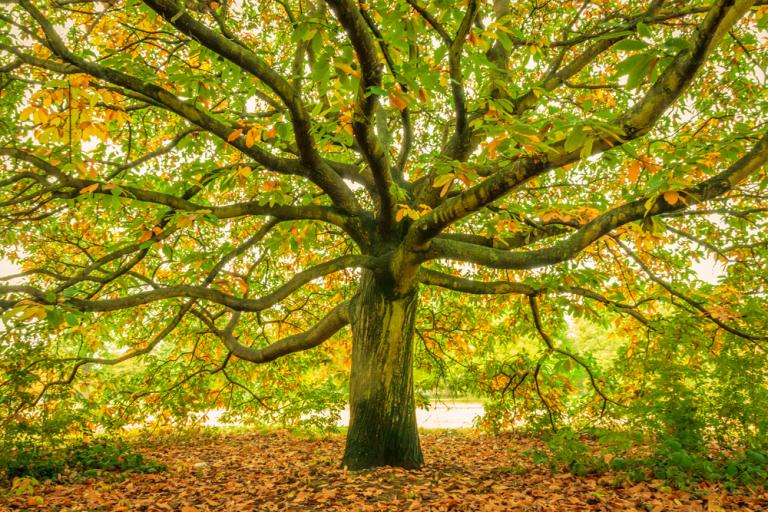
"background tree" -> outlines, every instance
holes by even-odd
[[[737,336],[740,350],[765,350],[766,201],[766,2],[756,0],[492,2],[357,2],[351,0],[187,3],[172,0],[62,1],[6,0],[0,4],[0,168],[3,256],[21,265],[22,274],[6,277],[0,289],[6,335],[1,347],[4,417],[17,422],[32,404],[44,406],[88,368],[139,359],[131,376],[103,380],[95,392],[103,403],[128,403],[123,412],[159,399],[151,386],[180,367],[161,395],[168,399],[196,378],[217,376],[224,385],[187,398],[225,406],[227,393],[247,393],[246,401],[270,407],[264,390],[293,386],[311,395],[325,378],[303,352],[335,337],[337,346],[320,348],[321,358],[351,365],[349,401],[351,414],[344,464],[354,469],[386,464],[417,468],[422,462],[414,411],[413,362],[415,325],[430,321],[433,333],[418,331],[427,352],[438,338],[448,345],[467,341],[439,318],[475,319],[477,327],[526,324],[544,348],[520,367],[494,374],[507,377],[504,391],[528,384],[553,421],[557,408],[543,383],[548,359],[581,367],[594,391],[596,410],[615,402],[589,359],[560,346],[551,331],[563,329],[563,317],[598,308],[630,334],[677,309],[699,339]],[[689,265],[710,254],[730,263],[718,289],[704,287]],[[480,312],[454,293],[505,297]],[[278,372],[256,374],[241,362],[266,363],[290,354]],[[351,346],[336,334],[351,326]]]

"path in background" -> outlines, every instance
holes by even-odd
[[[457,429],[472,428],[476,417],[483,415],[484,411],[482,403],[478,402],[456,402],[449,400],[445,401],[436,401],[431,404],[428,410],[420,408],[416,410],[418,428],[435,429]],[[239,423],[228,423],[220,420],[224,410],[217,409],[206,412],[207,419],[202,423],[206,426],[235,426]],[[349,410],[347,406],[342,412],[337,425],[345,428],[349,422]]]
[[[474,402],[434,401],[430,405],[429,410],[417,408],[416,412],[418,428],[437,429],[448,429],[473,428],[475,418],[484,414],[483,403]],[[341,418],[337,424],[340,426],[347,426],[349,422],[349,411],[348,407],[341,414]]]

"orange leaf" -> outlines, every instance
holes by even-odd
[[[541,142],[541,138],[537,135],[518,133],[517,135],[526,139],[534,143],[539,143]]]
[[[663,194],[664,200],[671,205],[675,205],[678,201],[680,197],[679,193],[675,191],[668,191]]]
[[[153,234],[153,230],[145,230],[137,241],[140,244],[145,242],[152,238]]]
[[[410,100],[405,93],[398,89],[392,89],[389,94],[389,101],[391,105],[401,111],[408,107]]]
[[[246,134],[245,144],[248,148],[252,147],[260,136],[261,132],[261,127],[252,127]]]
[[[630,165],[628,171],[628,177],[629,181],[633,183],[638,180],[641,169],[641,164],[637,161],[633,161]]]
[[[196,218],[197,216],[194,214],[186,216],[184,216],[180,217],[177,222],[177,226],[180,228],[186,227],[192,224]]]
[[[227,137],[227,142],[231,142],[235,140],[242,135],[244,129],[240,128],[235,130]]]
[[[486,149],[490,158],[494,160],[497,156],[497,147],[502,141],[506,139],[506,135],[501,135],[496,137],[491,141],[487,144]]]
[[[261,189],[265,192],[270,192],[279,188],[280,183],[279,180],[275,180],[274,179],[270,180],[267,180],[263,182]]]
[[[98,188],[100,184],[98,183],[94,183],[83,188],[78,192],[81,194],[86,194],[94,192]]]

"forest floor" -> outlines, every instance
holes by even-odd
[[[283,431],[207,434],[169,438],[142,444],[139,449],[148,459],[166,464],[167,470],[154,474],[105,474],[93,479],[75,478],[68,484],[43,483],[18,496],[0,493],[0,510],[68,511],[167,511],[190,512],[217,511],[395,511],[406,510],[433,511],[532,511],[635,510],[647,512],[671,511],[768,510],[768,492],[728,493],[720,484],[700,484],[686,491],[670,489],[661,481],[632,483],[610,474],[580,477],[566,472],[551,473],[546,466],[535,464],[526,451],[542,447],[540,442],[521,435],[492,436],[458,431],[428,432],[421,435],[426,465],[417,471],[388,468],[352,473],[338,467],[345,440],[341,435],[314,437],[292,435]]]

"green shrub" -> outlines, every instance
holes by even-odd
[[[124,442],[119,441],[99,441],[91,443],[85,443],[71,448],[68,454],[68,465],[85,472],[100,471],[136,471],[146,473],[155,473],[165,469],[163,465],[155,462],[145,460],[142,454],[136,452]]]
[[[632,452],[627,450],[637,439],[623,432],[603,433],[595,437],[594,445],[589,445],[583,440],[584,436],[572,430],[566,429],[549,436],[546,442],[546,449],[531,450],[525,453],[536,463],[548,466],[552,472],[567,471],[580,476],[588,474],[615,473],[619,482],[626,479],[636,482],[653,479],[664,480],[671,486],[679,488],[690,488],[700,481],[721,482],[730,490],[740,486],[768,486],[768,449],[755,447],[740,451],[709,451],[701,444],[690,445],[691,438],[686,435],[682,440],[674,437],[662,439],[646,447],[644,451]]]
[[[86,476],[91,476],[104,472],[131,472],[154,473],[166,469],[162,464],[145,460],[143,455],[133,450],[131,446],[120,440],[104,439],[93,442],[70,445],[60,449],[54,449],[37,446],[18,446],[4,451],[0,458],[0,480],[13,481],[13,479],[30,477],[39,480],[59,480],[67,470]]]
[[[66,462],[61,453],[47,451],[38,447],[15,448],[0,455],[0,476],[10,481],[16,478],[31,477],[37,480],[53,480],[66,468]]]

